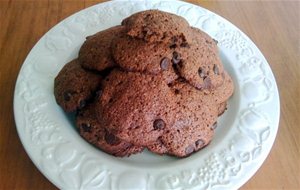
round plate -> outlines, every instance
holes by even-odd
[[[276,83],[270,68],[262,54],[250,39],[236,27],[221,17],[207,10],[197,6],[179,1],[113,1],[99,4],[81,11],[69,17],[58,24],[43,36],[30,52],[23,65],[16,84],[14,100],[14,111],[17,128],[20,138],[29,156],[42,173],[53,183],[61,189],[187,189],[211,189],[238,188],[246,182],[259,168],[267,156],[275,139],[278,127],[279,117],[279,98]],[[80,137],[75,128],[71,116],[65,114],[56,103],[53,93],[53,85],[55,77],[64,64],[77,57],[79,48],[87,36],[120,23],[122,19],[136,12],[147,9],[157,9],[177,14],[186,18],[192,26],[198,27],[205,31],[218,41],[221,57],[225,67],[234,80],[235,88],[234,94],[229,101],[228,109],[219,120],[219,126],[216,130],[215,137],[209,146],[187,158],[179,159],[168,156],[158,156],[147,151],[127,158],[117,158],[109,155],[93,147]]]

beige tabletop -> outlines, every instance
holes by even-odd
[[[300,156],[299,152],[300,144],[300,109],[300,18],[300,1],[271,1],[267,0],[243,1],[204,1],[190,0],[189,2],[202,6],[226,18],[248,35],[262,52],[270,64],[278,84],[281,104],[281,114],[278,134],[271,152],[262,166],[257,172],[241,189],[300,189]],[[56,189],[33,164],[23,148],[16,131],[13,113],[13,99],[14,87],[19,70],[24,60],[32,47],[48,30],[63,19],[80,10],[103,1],[77,0],[0,0],[0,118],[0,190],[5,189]]]

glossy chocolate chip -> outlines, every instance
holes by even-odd
[[[168,70],[169,64],[169,59],[165,57],[161,60],[160,66],[162,70]]]
[[[105,135],[105,137],[104,137],[106,142],[111,145],[115,145],[120,143],[119,137],[118,139],[115,135],[114,135],[110,133],[107,132]]]
[[[169,46],[169,48],[174,49],[178,46],[175,44],[173,44]]]
[[[205,76],[205,70],[201,67],[199,67],[198,71],[198,75],[202,78],[206,77]]]
[[[189,48],[191,46],[186,42],[182,42],[180,45],[180,46],[185,48]]]
[[[101,91],[103,90],[98,90],[95,94],[95,99],[99,99],[101,96],[103,92]]]
[[[219,75],[219,69],[217,65],[215,64],[214,63],[213,69],[214,73],[218,75]]]
[[[63,96],[65,101],[70,101],[73,93],[72,91],[67,91],[65,92],[64,92]]]
[[[204,146],[205,142],[201,139],[197,140],[195,143],[196,147],[200,147]]]
[[[82,123],[80,127],[82,131],[83,129],[83,132],[91,132],[91,125],[89,124],[83,123],[83,125]]]
[[[172,62],[173,64],[177,64],[181,61],[180,56],[180,54],[178,52],[174,51],[173,54]]]
[[[79,104],[79,109],[81,109],[86,106],[86,101],[85,100],[81,100]]]
[[[212,131],[213,130],[217,128],[217,122],[215,122],[211,127]]]
[[[193,145],[189,145],[187,148],[186,146],[185,153],[187,155],[191,154],[194,150],[194,146]]]
[[[176,44],[178,40],[177,41],[177,37],[173,36],[174,37],[171,37],[170,41],[171,39],[171,44]]]
[[[161,119],[156,119],[153,124],[154,131],[155,130],[160,130],[164,128],[165,126],[165,122]]]

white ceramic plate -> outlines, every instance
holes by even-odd
[[[250,39],[237,28],[221,17],[203,8],[190,4],[178,1],[116,1],[99,4],[81,11],[69,17],[58,24],[43,36],[31,51],[25,61],[19,74],[15,89],[14,106],[15,120],[20,138],[28,154],[40,171],[53,183],[61,189],[195,189],[236,189],[245,183],[259,168],[269,153],[276,136],[279,119],[279,98],[276,83],[270,68],[262,54]],[[65,63],[77,57],[78,51],[86,36],[120,23],[122,19],[135,12],[147,9],[158,9],[183,16],[194,26],[202,29],[219,41],[220,52],[225,67],[233,78],[235,86],[235,92],[229,103],[229,108],[220,119],[216,134],[211,144],[202,150],[185,159],[177,159],[167,156],[158,156],[146,151],[128,158],[117,158],[104,153],[95,148],[83,140],[78,134],[70,118],[56,104],[53,93],[53,86],[54,78]]]

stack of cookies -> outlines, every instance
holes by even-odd
[[[225,70],[218,55],[218,48],[215,40],[197,28],[191,27],[185,19],[176,15],[156,10],[149,10],[134,14],[123,20],[122,24],[97,33],[88,37],[80,49],[78,58],[66,64],[55,79],[54,92],[57,103],[67,112],[76,112],[76,124],[82,137],[105,152],[117,156],[127,156],[140,152],[145,148],[160,155],[165,154],[181,157],[186,157],[208,145],[212,139],[214,131],[217,125],[217,119],[226,109],[227,101],[232,94],[234,89],[232,80]]]

